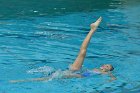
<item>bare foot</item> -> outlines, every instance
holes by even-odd
[[[99,18],[98,19],[98,20],[90,25],[91,29],[93,30],[97,28],[102,20],[102,17],[101,17]]]

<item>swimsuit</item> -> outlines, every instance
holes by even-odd
[[[82,77],[88,77],[94,75],[100,74],[100,72],[98,71],[86,71],[80,75],[84,76]]]

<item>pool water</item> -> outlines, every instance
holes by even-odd
[[[1,0],[0,3],[0,93],[140,93],[140,53],[140,11],[139,0],[103,0],[105,1],[99,0],[69,0],[39,0],[41,1],[33,0],[24,0],[20,1],[16,0]],[[108,63],[113,65],[116,69],[112,72],[118,79],[112,82],[108,82],[109,77],[105,75],[99,75],[92,77],[81,78],[63,79],[57,79],[46,81],[38,82],[10,83],[7,81],[11,80],[15,80],[44,77],[53,71],[59,71],[67,69],[69,65],[73,62],[77,55],[81,44],[83,40],[89,31],[89,27],[90,23],[94,22],[99,16],[103,16],[103,20],[97,31],[92,38],[92,39],[88,48],[87,55],[83,67],[91,69],[99,67],[100,65]]]

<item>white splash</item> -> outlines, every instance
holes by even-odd
[[[48,75],[54,71],[54,68],[48,66],[45,66],[41,67],[29,70],[26,72],[31,74],[38,73],[43,73],[47,75]]]

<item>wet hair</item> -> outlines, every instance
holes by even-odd
[[[110,64],[111,68],[110,71],[113,71],[114,69],[115,68],[111,65]]]

